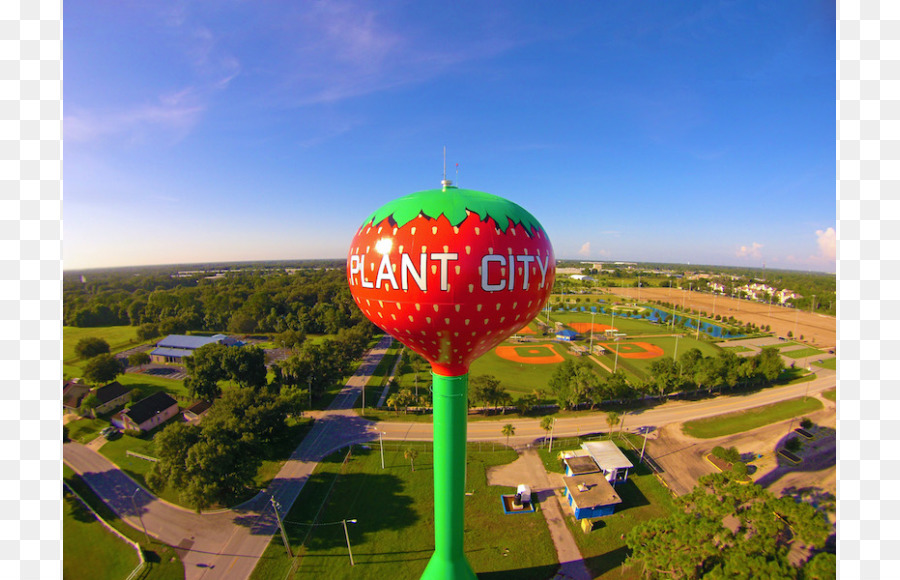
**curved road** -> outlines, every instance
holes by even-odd
[[[370,438],[366,422],[353,414],[352,407],[392,341],[387,335],[366,354],[362,364],[294,452],[267,489],[249,501],[233,509],[200,514],[161,500],[142,488],[102,455],[75,442],[64,444],[64,461],[73,468],[109,507],[130,525],[139,530],[144,526],[151,536],[176,548],[184,563],[186,580],[247,579],[277,529],[270,498],[274,497],[280,505],[282,515],[288,511],[319,460],[331,452],[356,440]]]
[[[318,461],[333,451],[352,443],[376,439],[380,430],[388,440],[432,440],[431,423],[385,422],[375,423],[361,418],[351,408],[392,340],[386,337],[365,356],[363,363],[291,456],[270,486],[251,500],[231,510],[199,514],[161,500],[142,488],[101,455],[77,443],[64,445],[64,459],[123,520],[140,531],[144,525],[150,535],[176,548],[183,559],[186,580],[247,579],[277,529],[270,499],[274,496],[283,515],[289,510]],[[671,401],[653,408],[627,413],[623,429],[630,430],[646,426],[654,427],[741,410],[826,390],[836,385],[835,371],[821,370],[813,381],[796,385],[768,389],[748,395],[728,395],[697,402]],[[468,423],[468,439],[474,441],[505,440],[500,431],[501,424],[513,423],[517,433],[511,440],[520,445],[547,436],[536,419],[510,420],[500,416],[494,421],[473,421]],[[553,436],[567,436],[608,430],[604,413],[557,419]]]

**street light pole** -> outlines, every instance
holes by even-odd
[[[642,463],[644,454],[644,452],[647,440],[647,428],[643,426],[642,431],[644,436],[644,440],[642,446],[640,458],[639,463]]]
[[[555,426],[556,418],[554,418],[551,424],[550,436],[550,440],[548,452],[552,452],[553,437]]]
[[[143,522],[142,515],[141,511],[138,510],[135,499],[135,495],[140,491],[140,488],[135,488],[134,492],[131,497],[135,512],[138,515],[148,546],[151,542],[145,526]]]
[[[343,519],[343,526],[348,549],[349,556],[350,558],[351,566],[355,565],[353,558],[349,537],[347,526],[347,522],[353,523],[357,523],[357,519]]]
[[[380,448],[381,464],[381,469],[383,470],[385,469],[384,460],[383,437],[383,432],[379,431]]]
[[[591,314],[592,318],[591,334],[590,341],[590,354],[593,354],[593,347],[594,325],[594,317],[596,313],[592,312]]]
[[[308,385],[309,401],[309,406],[310,412],[312,409],[312,398],[311,385],[312,377],[310,374],[307,378]]]
[[[294,558],[292,552],[281,517],[278,511],[279,505],[273,495],[270,498],[278,525],[281,533],[284,545],[288,554],[290,558]]]
[[[619,343],[617,338],[616,347],[616,354],[613,373],[615,373],[617,369],[617,364],[619,353]]]

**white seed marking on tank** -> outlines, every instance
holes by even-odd
[[[475,227],[474,230],[476,234],[476,235],[480,235],[480,229],[479,227]]]
[[[426,322],[427,324],[431,324],[431,317],[426,317]]]
[[[411,231],[411,235],[415,235],[416,233],[417,228],[414,226],[413,226],[410,231]]]
[[[412,315],[409,315],[408,318],[410,322],[414,322],[414,319]]]
[[[435,304],[433,306],[435,312],[438,312],[439,310],[439,305]]]
[[[465,319],[464,322],[465,325],[469,325],[470,319]]]
[[[481,303],[476,305],[476,309],[479,313],[481,311],[482,307]]]
[[[469,255],[471,252],[471,246],[466,246],[465,249],[466,254]]]
[[[460,311],[461,306],[458,304],[456,304],[455,307],[455,311],[458,312]]]

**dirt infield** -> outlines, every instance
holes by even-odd
[[[621,343],[601,343],[605,348],[611,352],[616,352],[618,347],[618,355],[624,358],[633,359],[647,359],[656,358],[664,355],[664,350],[659,346],[644,342],[623,342]]]
[[[579,333],[584,334],[588,333],[592,330],[592,326],[594,332],[604,332],[607,330],[612,330],[615,328],[609,325],[594,323],[588,323],[574,322],[567,325]]]
[[[536,332],[527,326],[526,326],[516,332],[515,334],[528,335],[533,335],[537,334]]]
[[[703,293],[686,291],[675,288],[609,288],[615,294],[633,299],[661,301],[672,303],[681,308],[682,302],[686,308],[703,310],[709,314],[720,314],[724,316],[732,316],[745,323],[753,323],[761,327],[770,325],[771,331],[780,336],[786,336],[790,330],[796,338],[803,334],[803,342],[822,348],[833,348],[836,344],[836,318],[780,306]]]
[[[554,349],[553,345],[520,346],[503,345],[496,347],[495,352],[501,358],[515,362],[531,364],[554,364],[564,362],[564,358],[558,353]]]

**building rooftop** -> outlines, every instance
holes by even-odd
[[[95,393],[101,405],[104,404],[121,396],[128,393],[131,389],[124,386],[115,381],[96,389]]]
[[[598,506],[610,505],[622,503],[621,499],[603,475],[597,473],[572,476],[562,478],[573,500],[574,505],[579,508],[590,508]]]
[[[582,443],[582,448],[586,450],[601,469],[607,471],[613,469],[628,468],[632,468],[633,465],[617,446],[611,441],[594,441]]]
[[[177,403],[173,398],[164,392],[160,391],[149,396],[133,404],[131,408],[124,413],[133,421],[139,425],[155,415],[164,411]]]
[[[564,461],[573,475],[579,475],[591,473],[596,473],[600,471],[598,466],[590,456],[585,455],[583,456],[576,456],[564,458]]]
[[[178,357],[178,358],[192,355],[192,350],[181,348],[157,348],[150,352],[150,356],[161,356]]]
[[[207,344],[220,342],[222,340],[221,335],[217,337],[177,335],[170,335],[157,343],[158,347],[166,348],[185,349],[195,349]]]

